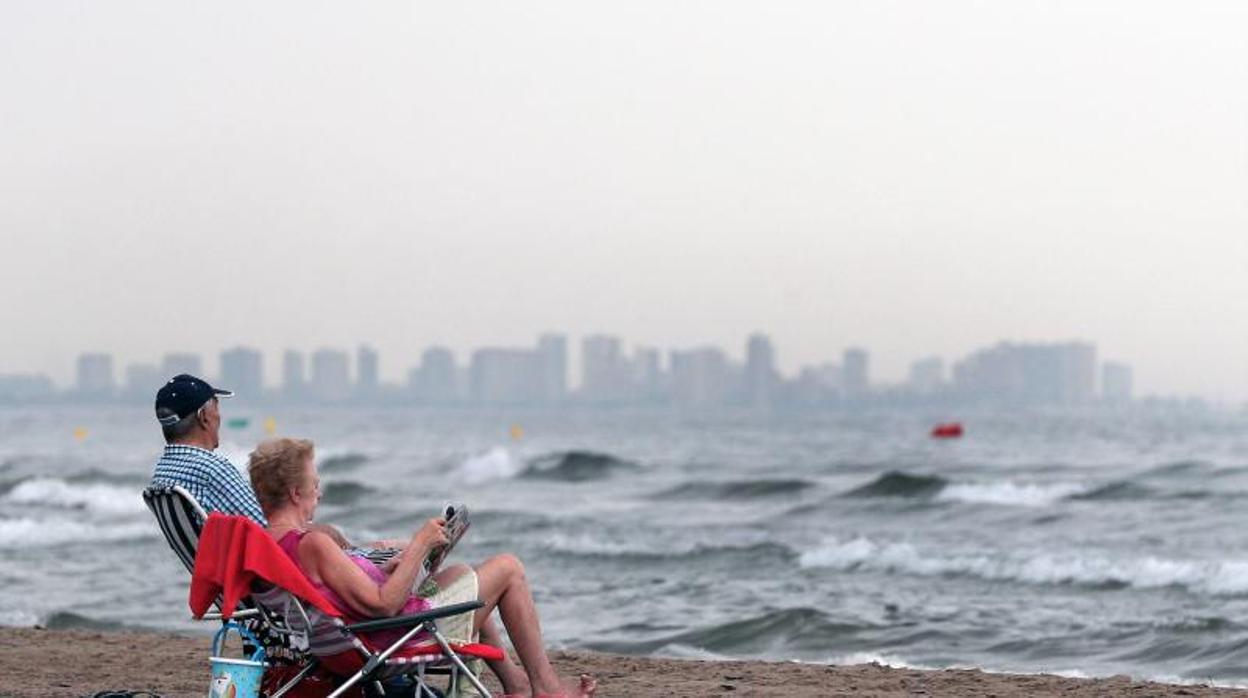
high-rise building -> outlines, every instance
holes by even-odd
[[[1023,369],[1020,357],[1013,344],[1000,343],[995,346],[978,350],[953,365],[953,388],[960,396],[977,399],[1019,399],[1023,391]]]
[[[663,397],[664,383],[664,376],[661,365],[661,357],[658,348],[640,347],[635,349],[632,364],[632,377],[633,398],[644,403],[653,403],[658,401]]]
[[[775,366],[775,354],[770,339],[764,334],[756,333],[747,338],[746,361],[744,373],[745,385],[745,400],[748,405],[755,408],[767,408],[773,403],[778,376]]]
[[[514,405],[538,402],[543,391],[540,359],[537,352],[523,349],[485,348],[473,352],[470,367],[470,387],[472,400],[478,404],[487,405]]]
[[[1083,342],[1069,342],[1059,345],[1055,348],[1059,355],[1060,388],[1057,397],[1059,404],[1072,405],[1090,403],[1096,399],[1097,353],[1095,345]]]
[[[368,398],[375,396],[379,389],[379,357],[377,351],[365,345],[358,348],[357,353],[356,393],[361,397]]]
[[[540,364],[542,388],[541,401],[547,404],[558,404],[564,401],[567,391],[567,338],[563,335],[547,333],[540,336],[538,340],[537,352]]]
[[[160,369],[165,381],[177,375],[188,374],[201,378],[205,378],[202,371],[202,364],[198,355],[190,353],[180,352],[182,353],[171,353],[164,355]]]
[[[313,353],[311,361],[311,376],[309,384],[309,391],[312,397],[322,401],[331,402],[346,400],[351,395],[351,385],[349,371],[349,355],[344,351],[328,349],[320,349]]]
[[[1117,362],[1104,362],[1102,369],[1102,397],[1107,402],[1115,404],[1129,403],[1133,397],[1133,369],[1128,365]]]
[[[1087,403],[1095,397],[1096,363],[1096,350],[1094,345],[1078,342],[1051,344],[1018,344],[1004,342],[975,352],[954,366],[954,388],[961,396],[998,401],[1042,405],[1071,405]]]
[[[409,389],[414,399],[425,404],[443,405],[457,402],[459,397],[457,381],[457,371],[453,354],[448,348],[436,346],[427,349],[422,353],[420,365],[409,373]]]
[[[263,357],[259,351],[243,347],[237,347],[222,352],[220,356],[221,370],[221,383],[224,388],[232,391],[243,400],[262,400],[264,390],[263,379]]]
[[[153,364],[131,364],[126,367],[123,393],[127,400],[154,400],[157,392],[171,376],[163,376],[159,368]]]
[[[43,374],[0,374],[0,402],[15,403],[37,402],[51,400],[55,394],[55,388],[50,378]]]
[[[307,381],[305,369],[305,358],[302,352],[294,350],[286,350],[283,355],[282,380],[282,396],[288,400],[300,400],[307,396]]]
[[[794,382],[793,391],[793,397],[798,403],[806,405],[819,405],[831,402],[841,390],[841,368],[833,363],[827,362],[817,366],[807,366],[802,368]]]
[[[83,397],[93,399],[105,399],[113,397],[115,389],[114,378],[113,359],[111,355],[103,353],[87,353],[79,356],[77,363],[77,379],[76,384],[78,393]]]
[[[712,346],[683,351],[671,351],[670,358],[673,403],[685,407],[702,408],[722,405],[726,400],[733,382],[728,360],[720,349]]]
[[[629,392],[629,367],[622,354],[620,340],[616,337],[601,335],[592,335],[582,340],[582,376],[581,395],[583,400],[590,403],[613,403],[625,400]]]
[[[864,398],[870,390],[869,361],[869,355],[866,350],[859,348],[849,348],[844,351],[842,361],[842,372],[841,379],[844,396],[849,400]]]
[[[938,357],[927,357],[913,362],[910,367],[908,383],[908,387],[912,392],[924,395],[930,395],[941,390],[944,385],[944,361]]]

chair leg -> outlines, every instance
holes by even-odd
[[[431,633],[440,646],[444,654],[452,663],[458,671],[462,672],[464,676],[468,679],[484,698],[492,698],[492,695],[476,675],[470,671],[458,654],[451,649],[447,640],[436,627],[432,629]]]
[[[303,669],[299,672],[287,683],[282,686],[274,693],[269,698],[280,698],[292,689],[296,685],[300,682],[315,668],[318,662],[316,659],[311,659]]]
[[[436,634],[436,627],[431,621],[413,627],[384,651],[375,655],[371,655],[360,670],[330,694],[328,698],[340,698],[350,687],[369,676],[379,667],[397,650],[405,643],[417,634],[428,627],[433,627]]]

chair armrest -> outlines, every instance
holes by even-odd
[[[243,619],[257,617],[260,615],[260,611],[256,609],[253,608],[249,609],[241,609],[234,612],[231,617],[233,619]],[[223,620],[223,615],[219,612],[209,612],[198,618],[193,618],[193,620],[212,621],[216,621]]]
[[[432,620],[477,610],[485,605],[480,601],[471,601],[439,607],[421,613],[362,622],[345,626],[346,631],[354,632],[366,632],[403,627],[410,627]]]

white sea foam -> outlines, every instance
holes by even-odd
[[[111,524],[91,523],[54,518],[48,519],[17,518],[13,519],[0,519],[0,548],[32,548],[76,542],[105,542],[159,536],[159,529],[151,521]]]
[[[591,556],[634,556],[681,557],[700,554],[729,554],[742,551],[755,551],[762,542],[751,545],[748,540],[737,541],[733,543],[711,543],[704,540],[688,539],[678,540],[670,536],[639,540],[624,540],[608,537],[591,531],[578,530],[554,532],[544,537],[539,544],[546,550],[558,553]],[[783,545],[773,544],[777,551],[787,550]]]
[[[1025,676],[1052,675],[1066,678],[1081,679],[1107,678],[1112,675],[1107,672],[1092,672],[1071,668],[1047,668],[1031,671],[1023,671],[1016,668],[998,668],[990,666],[977,666],[966,664],[940,665],[929,665],[908,662],[893,655],[864,652],[855,652],[828,659],[828,664],[843,666],[874,663],[893,668],[925,670],[960,669],[972,669],[991,674],[1004,674]],[[1248,686],[1241,682],[1227,682],[1188,678],[1172,674],[1146,674],[1132,677],[1136,679],[1174,685],[1195,685],[1241,689]]]
[[[659,648],[654,654],[658,656],[705,661],[721,661],[730,660],[732,657],[701,648],[679,643],[670,643]]]
[[[74,484],[55,478],[37,478],[20,483],[4,496],[4,501],[17,504],[88,510],[94,513],[107,514],[134,514],[146,511],[140,493],[133,487],[99,483],[87,484]]]
[[[39,616],[31,611],[21,610],[0,610],[0,626],[13,627],[33,627],[39,623]]]
[[[1008,481],[995,483],[957,483],[946,485],[937,496],[937,500],[990,504],[1006,506],[1022,506],[1035,507],[1046,506],[1076,494],[1087,492],[1087,486],[1069,482],[1045,484],[1033,483],[1017,483]]]
[[[961,575],[990,580],[1015,581],[1032,584],[1070,584],[1093,585],[1118,584],[1143,589],[1177,586],[1196,594],[1221,596],[1248,594],[1248,561],[1236,560],[1209,561],[1164,559],[1150,556],[1124,559],[1072,551],[1061,553],[1038,552],[1030,554],[924,552],[905,542],[878,542],[859,537],[848,540],[833,539],[818,548],[802,553],[798,564],[808,568],[828,568],[846,571],[863,570],[919,576]]]
[[[610,540],[590,532],[581,531],[574,533],[555,533],[542,540],[542,546],[551,551],[581,555],[606,555],[610,556],[631,555],[648,555],[661,554],[665,552],[652,545],[647,545],[642,542],[628,543]]]
[[[468,484],[478,484],[490,481],[511,478],[518,474],[523,469],[523,464],[517,459],[504,447],[498,446],[485,453],[467,458],[459,467],[460,477]]]
[[[895,668],[929,670],[935,669],[939,667],[911,663],[892,655],[867,652],[854,652],[843,655],[839,655],[827,661],[828,665],[847,666],[867,664],[875,664]]]

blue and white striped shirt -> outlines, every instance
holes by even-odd
[[[166,445],[163,455],[156,464],[151,484],[163,486],[178,485],[186,489],[208,513],[217,512],[245,516],[265,527],[267,523],[253,490],[237,468],[227,459],[203,448],[179,444]]]

